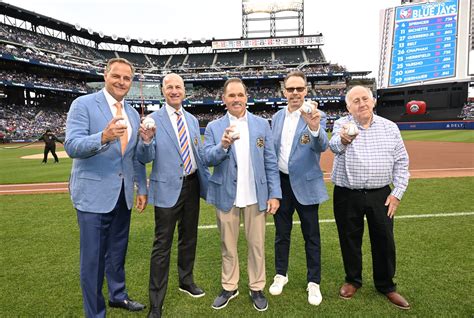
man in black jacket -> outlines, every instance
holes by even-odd
[[[48,153],[51,151],[55,161],[53,162],[58,163],[59,163],[59,161],[55,151],[56,149],[56,145],[55,143],[56,141],[62,144],[64,143],[56,137],[49,128],[46,131],[38,140],[43,140],[45,144],[44,153],[44,157],[42,163],[46,164],[47,162]]]

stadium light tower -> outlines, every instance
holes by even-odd
[[[242,0],[242,38],[248,38],[252,34],[268,34],[272,37],[276,37],[280,33],[286,33],[283,35],[291,35],[304,36],[304,0]],[[257,24],[260,22],[269,22],[269,29],[250,29],[250,24]],[[286,21],[285,26],[278,28],[277,21]],[[297,26],[293,24],[292,28],[286,28],[287,25],[293,23],[296,22]]]

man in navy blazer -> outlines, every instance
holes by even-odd
[[[250,294],[255,309],[262,312],[269,307],[263,292],[266,283],[265,268],[265,227],[266,213],[274,214],[278,208],[281,194],[277,163],[270,127],[267,120],[255,116],[246,110],[247,99],[245,86],[239,78],[231,78],[224,83],[223,100],[228,111],[225,116],[208,124],[206,129],[204,146],[206,163],[214,168],[210,181],[206,201],[216,207],[217,222],[221,237],[222,268],[221,279],[222,291],[211,306],[215,309],[224,308],[230,300],[238,295],[239,266],[237,249],[241,214],[243,219],[248,248],[248,270]]]
[[[145,166],[136,160],[135,151],[138,140],[140,121],[138,113],[123,100],[131,86],[135,70],[129,61],[119,58],[110,59],[104,71],[105,88],[96,93],[82,96],[73,101],[68,114],[66,126],[66,137],[64,145],[67,154],[73,159],[73,163],[69,186],[72,200],[77,213],[80,235],[80,278],[86,317],[105,317],[106,311],[102,288],[105,273],[107,280],[109,296],[109,306],[135,311],[144,309],[143,305],[130,299],[125,284],[125,263],[134,193],[134,184],[138,185],[138,191],[136,207],[140,212],[146,207],[147,193]]]
[[[288,265],[291,234],[294,210],[298,212],[305,244],[307,271],[307,280],[308,302],[313,305],[319,305],[322,300],[322,296],[319,287],[321,275],[320,233],[318,219],[318,212],[319,204],[328,199],[327,193],[320,165],[320,154],[328,148],[328,138],[326,132],[326,115],[317,109],[317,104],[304,102],[307,91],[307,83],[305,74],[299,70],[288,73],[284,81],[284,94],[288,101],[288,106],[275,114],[272,120],[272,129],[277,156],[283,197],[278,212],[273,216],[276,229],[275,242],[275,263],[276,273],[274,281],[269,290],[272,295],[277,295],[281,294],[283,287],[288,281]]]
[[[175,227],[178,222],[178,262],[179,290],[195,298],[204,296],[205,292],[195,284],[193,274],[197,240],[197,229],[199,217],[200,197],[205,199],[209,175],[209,171],[202,161],[202,144],[198,120],[191,114],[184,110],[182,103],[185,96],[184,81],[179,75],[172,73],[163,78],[162,91],[166,101],[166,105],[149,116],[154,120],[156,127],[147,129],[142,123],[141,132],[141,139],[137,150],[139,159],[143,163],[154,162],[150,176],[149,193],[149,203],[155,206],[155,237],[151,257],[149,291],[150,307],[149,317],[161,317],[163,304],[167,289],[171,248]]]

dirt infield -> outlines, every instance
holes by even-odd
[[[436,178],[474,176],[474,143],[437,142],[417,141],[404,141],[410,157],[410,168],[411,178]],[[19,184],[17,185],[0,185],[0,195],[14,194],[53,193],[63,193],[68,191],[68,185],[66,181],[63,183]],[[321,161],[321,166],[324,172],[325,180],[330,180],[330,174],[334,157],[331,151],[327,150],[322,156]]]

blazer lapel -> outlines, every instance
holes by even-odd
[[[163,106],[157,113],[158,119],[162,124],[166,133],[167,134],[178,151],[179,152],[181,151],[179,146],[177,137],[171,122],[171,120],[168,114],[165,106]]]
[[[276,133],[275,139],[274,141],[275,145],[275,149],[277,156],[278,157],[281,145],[281,139],[282,131],[286,114],[286,110],[283,111],[280,111],[275,118],[275,121],[271,124],[273,124],[272,131],[273,129]]]
[[[111,121],[113,117],[112,113],[105,97],[104,93],[101,91],[98,93],[97,94],[96,99],[97,103],[97,107],[98,107],[100,111],[104,116],[107,121],[107,123]]]
[[[294,137],[290,154],[290,156],[293,154],[297,146],[300,141],[300,136],[302,132],[307,126],[307,125],[303,118],[300,116],[295,133]]]

